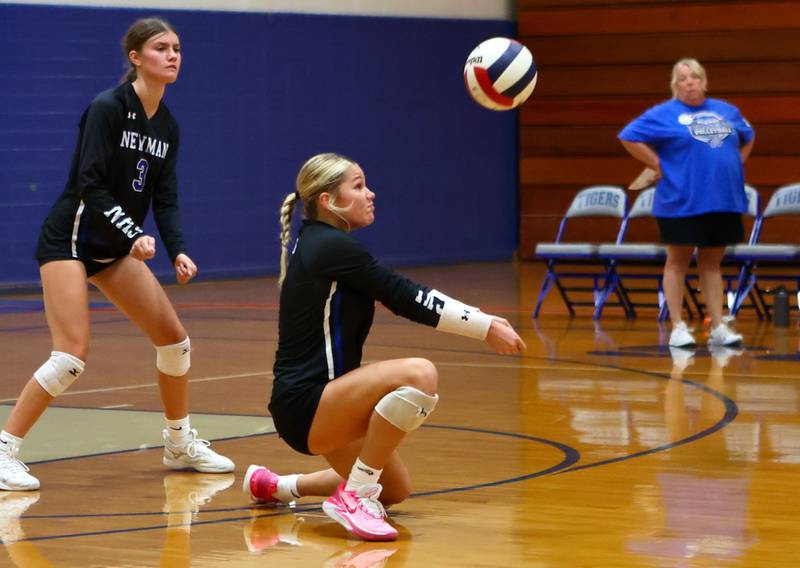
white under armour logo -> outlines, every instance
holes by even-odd
[[[129,119],[136,119],[136,113],[134,112],[128,112],[127,117]]]

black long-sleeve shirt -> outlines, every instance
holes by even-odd
[[[72,257],[99,260],[114,258],[128,254],[134,241],[143,234],[141,228],[152,202],[156,224],[171,261],[185,249],[178,209],[176,165],[179,142],[179,126],[162,100],[154,116],[148,119],[131,83],[127,82],[99,94],[82,115],[79,126],[79,134],[66,187],[55,203],[42,229],[42,238],[48,242],[63,242],[69,238]]]
[[[429,299],[430,289],[395,273],[375,260],[361,243],[345,232],[319,221],[305,221],[290,261],[280,295],[279,338],[274,367],[275,381],[286,387],[310,380],[324,382],[340,376],[360,366],[363,346],[373,321],[375,300],[379,301],[397,315],[434,327],[439,323],[441,304]]]

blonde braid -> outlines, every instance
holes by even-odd
[[[303,204],[304,212],[308,219],[317,219],[317,199],[324,192],[329,192],[332,197],[336,195],[347,171],[355,162],[337,154],[329,153],[314,155],[306,161],[298,173],[296,180],[296,191],[286,196],[281,207],[280,216],[281,229],[280,238],[282,246],[278,284],[280,288],[285,280],[289,259],[288,247],[290,240],[290,235],[292,215],[298,200]],[[329,209],[341,217],[341,213],[348,210],[345,208],[337,208],[332,205]]]
[[[280,272],[277,284],[280,289],[286,276],[289,255],[288,252],[288,246],[291,239],[291,221],[297,199],[297,194],[293,192],[285,196],[280,212],[280,218],[281,230],[280,235],[281,247]]]

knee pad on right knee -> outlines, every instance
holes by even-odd
[[[188,335],[184,340],[176,344],[161,346],[155,346],[157,353],[156,366],[159,371],[169,376],[180,377],[184,376],[189,371],[191,364],[190,360],[191,356],[191,343]]]
[[[375,406],[375,411],[392,425],[405,432],[410,432],[418,428],[435,408],[439,398],[438,394],[429,395],[411,386],[402,386],[384,396]]]
[[[67,353],[57,351],[53,351],[50,358],[33,374],[34,378],[45,391],[52,396],[56,397],[63,393],[82,373],[85,367],[85,363],[76,357]]]

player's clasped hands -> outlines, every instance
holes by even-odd
[[[155,245],[155,240],[152,236],[144,235],[136,240],[130,250],[130,255],[140,261],[144,261],[154,257],[156,252]]]
[[[507,320],[493,315],[493,319],[486,337],[486,341],[496,353],[506,355],[516,354],[528,348],[525,343]]]
[[[197,275],[197,268],[193,261],[185,254],[181,253],[176,257],[174,267],[175,265],[176,277],[179,284],[185,284]]]

